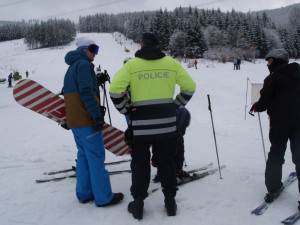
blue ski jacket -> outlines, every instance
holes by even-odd
[[[94,71],[94,66],[89,60],[85,52],[81,50],[75,50],[67,53],[65,57],[65,61],[69,66],[64,78],[64,96],[66,107],[66,115],[67,123],[68,127],[73,128],[86,127],[94,125],[94,120],[101,117],[101,112],[99,106],[99,99],[97,96],[99,89],[97,82],[96,75]]]

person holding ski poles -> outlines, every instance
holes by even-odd
[[[76,41],[77,49],[69,52],[65,57],[65,61],[69,66],[64,78],[64,97],[66,108],[66,113],[67,127],[71,128],[78,150],[77,156],[76,173],[77,178],[76,189],[76,194],[80,203],[86,203],[95,199],[95,204],[100,207],[117,204],[125,197],[122,193],[112,193],[109,174],[104,165],[105,157],[105,153],[102,130],[104,123],[104,111],[101,111],[98,97],[99,89],[93,63],[94,58],[98,53],[99,46],[92,40],[83,36]]]
[[[130,115],[132,139],[131,150],[131,156],[132,184],[130,189],[134,200],[129,203],[128,210],[136,219],[143,219],[143,213],[144,201],[148,194],[148,189],[150,182],[150,145],[157,145],[157,158],[158,172],[165,197],[164,201],[168,216],[175,216],[177,209],[175,198],[177,190],[176,185],[176,170],[175,165],[176,143],[176,109],[187,104],[195,92],[196,84],[189,75],[175,59],[168,57],[160,50],[158,37],[151,33],[143,33],[142,38],[141,49],[135,53],[135,58],[131,59],[117,72],[112,81],[110,87],[110,96],[116,108],[124,115]],[[126,102],[124,92],[130,85],[132,106]],[[181,91],[177,96],[175,102],[173,99],[176,84],[180,85]]]
[[[263,87],[260,92],[260,99],[254,104],[250,110],[250,114],[253,112],[264,112],[266,109],[270,119],[270,126],[269,137],[271,144],[270,151],[268,154],[265,173],[265,184],[268,192],[265,197],[265,202],[269,203],[273,201],[275,196],[283,189],[282,176],[282,166],[284,163],[284,157],[288,140],[290,141],[290,147],[292,154],[292,160],[295,165],[297,176],[300,177],[300,69],[299,64],[295,63],[288,64],[289,60],[288,53],[283,49],[276,49],[269,52],[265,58],[268,61],[267,66],[271,74],[265,78]],[[300,181],[298,178],[299,191],[300,194]],[[300,201],[298,208],[300,211]]]

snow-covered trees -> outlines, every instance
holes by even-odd
[[[0,27],[0,42],[2,41],[6,41],[10,40],[19,39],[24,37],[24,32],[27,26],[25,23],[16,23],[14,24],[9,24],[1,26]]]
[[[185,57],[186,55],[186,46],[187,34],[184,32],[180,30],[176,31],[175,31],[170,38],[170,53],[175,57]]]
[[[227,54],[232,50],[232,56],[250,59],[251,61],[252,49],[256,49],[256,57],[263,57],[272,49],[281,47],[286,49],[289,53],[291,57],[295,57],[299,58],[300,33],[299,28],[300,24],[300,9],[296,8],[290,12],[290,21],[289,26],[283,27],[276,27],[273,21],[269,18],[267,13],[246,13],[236,12],[234,9],[225,13],[220,11],[220,9],[201,9],[189,7],[187,8],[178,7],[173,11],[161,10],[155,11],[113,14],[100,13],[79,18],[78,32],[120,32],[137,43],[141,43],[141,37],[144,32],[152,32],[159,36],[161,47],[164,51],[169,53],[173,56],[185,56],[195,58],[202,57],[207,50],[212,52],[205,54],[211,56],[216,55],[217,59],[222,60],[216,52],[223,51]],[[75,37],[75,25],[69,21],[62,21],[54,19],[46,22],[42,21],[34,21],[24,25],[20,28],[16,26],[0,26],[0,41],[26,37],[25,41],[32,48],[47,46],[53,46],[69,42]]]
[[[202,57],[205,51],[220,51],[220,49],[235,49],[235,54],[241,54],[237,56],[243,57],[243,55],[252,55],[251,49],[254,47],[257,51],[257,57],[264,57],[271,49],[283,46],[288,46],[283,41],[280,28],[278,30],[266,13],[260,14],[241,13],[234,10],[224,13],[219,10],[198,9],[190,7],[186,8],[179,7],[169,13],[166,9],[152,12],[139,12],[113,15],[99,14],[93,16],[81,17],[78,29],[82,32],[113,32],[118,31],[123,33],[129,38],[137,42],[141,41],[140,39],[143,32],[153,32],[159,37],[162,49],[168,52],[173,56],[183,56],[185,53],[187,57]],[[288,44],[291,46],[295,44]]]
[[[24,35],[25,39],[25,43],[31,48],[48,47],[52,47],[62,45],[68,43],[74,39],[76,35],[76,31],[74,23],[69,20],[64,20],[50,19],[47,21],[42,21],[40,22],[36,21],[32,24],[28,25]]]
[[[297,60],[298,59],[300,58],[300,21],[297,25],[296,29],[292,37],[293,54]]]

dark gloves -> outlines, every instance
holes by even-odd
[[[63,123],[61,124],[60,124],[62,128],[67,129],[65,130],[70,130],[70,129],[67,125],[67,123]]]
[[[254,116],[253,112],[257,112],[255,109],[255,104],[253,104],[249,112],[250,115]]]
[[[132,132],[131,128],[127,128],[125,132],[124,133],[124,140],[127,145],[131,148],[132,148],[133,134],[133,130]]]
[[[107,80],[110,84],[110,77],[106,70],[103,71],[105,72],[97,74],[97,81],[99,86],[102,86]]]
[[[130,119],[132,111],[135,111],[136,109],[137,108],[133,108],[130,104],[129,108],[127,108],[127,111],[123,114]]]
[[[93,127],[95,131],[101,131],[103,128],[105,122],[104,121],[104,117],[99,117],[101,118],[98,118],[94,120],[94,124]]]

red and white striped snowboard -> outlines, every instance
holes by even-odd
[[[28,79],[23,79],[16,84],[13,91],[13,95],[16,101],[22,106],[40,114],[60,124],[66,123],[65,103],[63,99],[38,83],[32,80]],[[130,153],[130,149],[124,141],[124,132],[106,123],[103,128],[103,133],[104,147],[109,151],[119,156]]]

